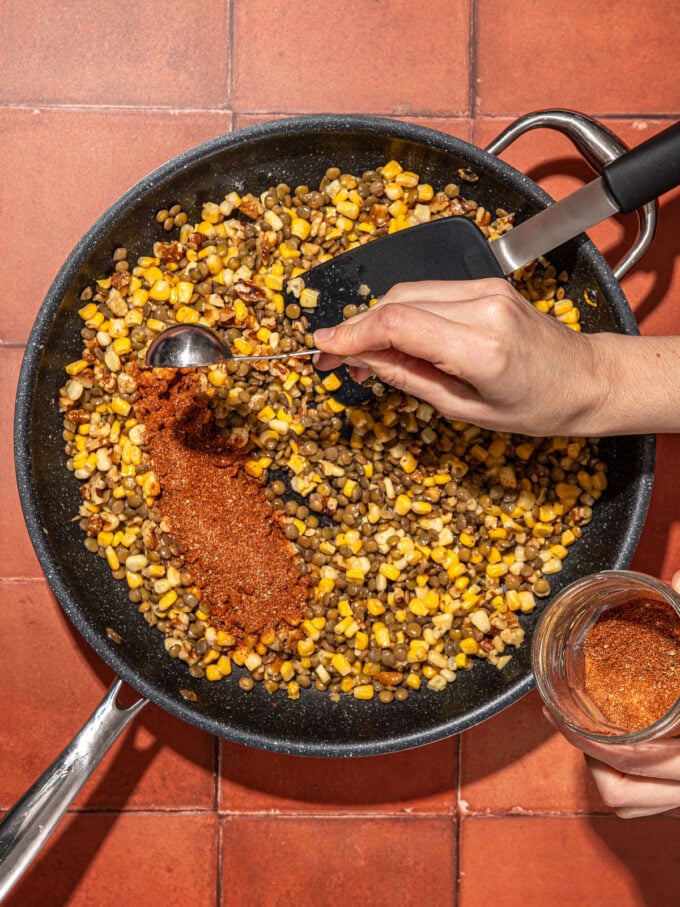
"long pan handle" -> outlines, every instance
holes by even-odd
[[[67,810],[74,798],[118,737],[146,703],[147,699],[140,699],[128,707],[121,707],[116,701],[122,682],[118,679],[78,734],[14,806],[0,824],[0,903],[6,897],[42,848]]]
[[[602,171],[602,178],[608,193],[621,213],[628,213],[669,191],[680,183],[680,121],[668,127],[660,133],[639,145],[605,167]]]
[[[512,230],[491,243],[490,247],[504,273],[509,274],[526,263],[548,252],[615,213],[626,213],[649,202],[680,184],[680,123],[676,123],[604,167],[600,177],[518,225]]]

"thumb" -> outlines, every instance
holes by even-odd
[[[680,571],[677,571],[673,576],[671,580],[671,584],[675,591],[680,593]]]

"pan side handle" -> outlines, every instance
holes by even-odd
[[[629,149],[617,136],[601,123],[581,113],[563,109],[552,109],[531,113],[519,118],[499,134],[486,148],[489,153],[498,155],[520,136],[534,128],[549,128],[560,132],[568,137],[592,168],[599,174],[602,167],[621,156]],[[658,216],[658,203],[654,200],[637,210],[639,225],[638,234],[632,247],[613,269],[614,277],[619,280],[629,273],[647,252],[655,235]]]
[[[146,699],[140,699],[128,707],[121,707],[116,700],[123,682],[118,679],[78,734],[14,806],[0,824],[0,903],[5,898],[44,845],[79,791],[118,737],[146,703]]]

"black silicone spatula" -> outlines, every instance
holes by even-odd
[[[304,275],[305,286],[318,291],[317,308],[304,310],[312,330],[342,322],[345,306],[365,303],[367,287],[372,297],[380,297],[397,283],[427,280],[463,280],[506,275],[616,213],[628,213],[656,198],[680,183],[680,123],[676,123],[606,166],[599,177],[571,195],[543,210],[490,243],[472,220],[461,217],[448,217],[422,224],[367,243],[340,255],[314,268]],[[333,395],[346,404],[356,404],[371,396],[371,390],[352,382],[346,367],[335,370],[343,385]]]

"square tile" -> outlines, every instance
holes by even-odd
[[[678,897],[678,859],[677,846],[680,821],[670,818],[651,818],[626,821],[615,817],[538,818],[534,817],[482,818],[462,819],[460,907],[475,907],[500,901],[504,907],[545,907],[550,904],[565,907],[612,907],[641,907],[652,904],[656,907],[674,907]]]
[[[0,551],[0,578],[37,578],[43,575],[25,527],[12,464],[14,460],[13,439],[13,432],[9,428],[2,432],[0,439],[0,457],[5,465],[3,469],[4,480],[0,484],[0,537],[3,541]],[[0,347],[0,422],[5,426],[13,426],[15,394],[24,349]]]
[[[582,812],[610,812],[600,799],[582,754],[568,743],[542,716],[540,696],[533,692],[496,716],[461,735],[461,805],[464,812],[497,814],[510,813]]]
[[[222,846],[223,906],[257,904],[261,907],[279,907],[284,903],[333,907],[340,903],[374,904],[396,902],[402,907],[421,907],[425,904],[453,905],[455,888],[455,820],[440,818],[348,818],[235,817],[222,820]]]
[[[677,51],[677,35],[680,28],[680,7],[672,0],[655,0],[653,7],[627,0],[606,7],[583,0],[568,0],[548,6],[539,0],[500,4],[492,0],[478,0],[476,7],[476,108],[483,113],[516,113],[550,107],[581,109],[596,113],[672,113],[678,110],[680,62]]]
[[[231,129],[231,116],[224,113],[180,113],[139,111],[33,110],[0,108],[0,131],[4,136],[0,148],[0,232],[5,247],[0,258],[0,280],[6,289],[3,298],[4,317],[0,329],[0,342],[24,342],[47,290],[75,244],[114,200],[150,171],[178,153]],[[31,257],[31,267],[25,267],[28,247],[40,250]],[[36,229],[41,241],[36,244]]]
[[[134,105],[205,108],[225,107],[228,99],[228,0],[215,0],[210,6],[210,16],[188,19],[185,4],[176,1],[136,3],[131,0],[119,0],[114,9],[107,3],[76,0],[66,5],[43,3],[5,4],[2,26],[4,41],[4,61],[0,100],[4,103],[28,106],[50,104],[99,105]]]
[[[454,813],[456,801],[456,740],[450,739],[412,750],[383,756],[345,759],[302,758],[258,751],[223,742],[221,747],[220,810],[229,813],[269,812],[306,813]]]
[[[0,637],[0,764],[13,766],[12,771],[0,771],[0,808],[8,808],[22,795],[81,728],[104,695],[114,675],[72,629],[45,582],[0,582],[0,610],[3,616],[3,631]],[[148,704],[116,743],[75,801],[75,809],[213,809],[215,787],[214,774],[215,748],[213,738]]]
[[[428,4],[427,15],[416,15],[410,0],[393,0],[387,5],[354,1],[339,3],[330,0],[278,6],[264,0],[233,3],[233,110],[239,113],[323,112],[380,114],[390,116],[425,115],[430,116],[455,115],[469,111],[469,76],[468,55],[470,24],[470,0]],[[267,23],[260,29],[254,23]]]
[[[217,818],[211,814],[68,813],[45,848],[5,902],[6,907],[30,907],[34,905],[68,905],[72,907],[109,907],[113,904],[144,905],[148,907],[185,907],[188,903],[206,907],[215,904],[218,883],[217,838]]]

